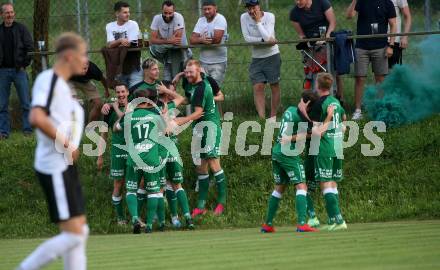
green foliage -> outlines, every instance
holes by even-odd
[[[439,158],[440,154],[439,115],[422,122],[389,130],[385,133],[376,133],[384,140],[385,150],[379,157],[364,157],[361,153],[361,144],[372,144],[363,135],[361,126],[360,140],[352,147],[345,151],[345,179],[340,186],[342,212],[349,223],[406,219],[440,218],[440,173]],[[55,226],[49,225],[46,204],[32,168],[35,142],[32,138],[24,138],[19,134],[13,134],[9,141],[0,141],[0,185],[2,189],[2,200],[0,200],[0,238],[47,236],[56,231]],[[270,157],[258,154],[248,157],[237,156],[235,149],[236,130],[240,123],[251,118],[236,118],[233,122],[233,128],[229,154],[221,159],[228,181],[228,200],[226,216],[215,218],[209,214],[202,220],[197,221],[198,229],[206,229],[230,227],[256,227],[263,221],[268,198],[273,189]],[[87,214],[92,232],[99,234],[129,232],[115,226],[115,216],[111,201],[112,183],[108,176],[109,163],[107,151],[104,172],[95,171],[95,158],[82,156],[79,163],[80,173],[87,201]],[[190,155],[190,134],[188,129],[180,138],[180,150],[183,157],[185,168],[184,176],[185,180],[184,187],[188,192],[192,207],[195,206],[196,195],[193,190],[196,178]],[[291,186],[282,203],[274,224],[292,224],[294,220],[294,192]],[[246,144],[261,144],[264,136],[260,133],[249,132]],[[319,201],[317,209],[321,219],[325,221],[325,211],[320,194],[314,194]],[[209,209],[213,209],[215,187],[212,187],[208,203]]]

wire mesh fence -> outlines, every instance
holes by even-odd
[[[106,45],[105,25],[116,19],[113,10],[114,0],[50,0],[48,50],[53,49],[53,43],[56,36],[65,31],[73,31],[81,34],[87,41],[91,49],[96,50]],[[223,89],[226,95],[225,110],[233,111],[248,112],[253,110],[253,103],[251,87],[248,74],[248,67],[251,61],[251,49],[246,47],[228,47],[228,66]],[[282,102],[285,107],[301,92],[304,76],[302,58],[301,54],[296,50],[294,45],[280,45],[282,61],[281,78]],[[261,0],[263,9],[274,13],[276,17],[276,36],[278,40],[290,40],[298,38],[289,20],[289,13],[295,1],[291,0]],[[243,42],[240,24],[240,16],[245,10],[242,0],[217,0],[218,11],[226,17],[228,24],[229,43]],[[162,0],[126,0],[130,5],[131,19],[137,21],[141,31],[149,30],[153,16],[161,13]],[[187,36],[190,36],[197,21],[201,14],[200,5],[201,0],[175,0],[176,10],[184,16]],[[9,0],[14,4],[18,22],[24,23],[32,32],[34,23],[33,18],[35,1],[23,0]],[[337,18],[337,29],[356,30],[356,20],[349,20],[344,17],[345,11],[350,1],[336,1],[332,1]],[[410,1],[413,18],[413,30],[424,30],[426,22],[423,1]],[[419,53],[415,44],[424,37],[415,37],[410,39],[410,48],[405,51],[404,62],[409,63],[417,62],[419,58]],[[434,27],[440,19],[440,4],[435,1],[430,6],[430,22]],[[353,77],[347,74],[344,78],[346,93],[346,99],[350,100],[353,95]],[[92,53],[89,58],[104,70],[104,61],[100,53]],[[149,57],[148,51],[142,51],[142,59]],[[196,59],[199,55],[196,48],[194,52]],[[49,64],[53,63],[53,57],[49,57]]]

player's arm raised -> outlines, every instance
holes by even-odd
[[[322,124],[321,123],[317,123],[312,129],[312,134],[318,136],[324,136],[325,132],[329,129],[330,125],[332,122],[333,117],[335,109],[335,106],[330,105],[327,109],[327,114],[326,118]]]
[[[160,94],[166,94],[172,97],[173,98],[172,102],[173,101],[176,107],[184,103],[185,102],[185,98],[176,92],[169,89],[162,83],[158,86],[158,90]]]

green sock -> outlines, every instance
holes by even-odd
[[[310,218],[314,218],[316,217],[316,213],[315,212],[313,199],[310,193],[308,191],[307,196],[307,212]]]
[[[182,210],[182,212],[185,218],[191,218],[189,207],[189,205],[187,195],[184,189],[183,188],[179,188],[175,193],[176,196],[179,204]]]
[[[137,193],[137,197],[138,213],[140,216],[142,213],[143,208],[144,210],[144,206],[146,201],[146,197],[147,195],[146,190],[142,189],[138,189]]]
[[[126,198],[126,200],[129,212],[132,218],[132,222],[134,223],[138,218],[138,202],[137,198],[136,193],[127,193]]]
[[[158,198],[157,209],[157,215],[159,224],[164,224],[165,222],[165,200],[162,195],[162,197]]]
[[[224,204],[226,203],[227,189],[226,178],[223,170],[221,170],[214,174],[214,175],[217,187],[217,191],[218,195],[217,199],[217,203],[225,205]]]
[[[172,189],[172,187],[167,187],[166,192],[166,197],[171,216],[174,217],[178,215],[177,212],[177,198],[175,193]]]
[[[116,212],[118,221],[126,219],[125,218],[125,217],[122,205],[122,196],[116,197],[117,196],[112,196],[112,204],[114,205]]]
[[[198,188],[199,186],[198,194],[198,199],[197,208],[202,209],[206,208],[205,207],[206,202],[208,194],[209,188],[209,175],[205,175],[199,175],[198,178]]]
[[[340,216],[340,211],[339,209],[337,195],[332,191],[324,194],[325,203],[327,212],[329,219],[330,222],[337,221],[335,220],[336,216]]]
[[[297,218],[297,222],[299,225],[303,225],[306,224],[307,212],[307,192],[304,190],[297,190],[296,195],[296,206]]]
[[[282,195],[276,191],[273,191],[273,192],[269,200],[265,223],[270,226],[274,225],[273,224],[273,218],[275,217]]]
[[[339,200],[338,192],[337,188],[334,188],[333,190],[335,195],[336,201],[336,203],[334,213],[334,217],[337,224],[341,224],[345,221],[344,220],[341,213],[340,209]]]
[[[151,229],[153,222],[154,218],[157,212],[159,198],[155,197],[148,197],[147,200],[147,208],[146,221],[146,225],[150,227]]]

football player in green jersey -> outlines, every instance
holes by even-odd
[[[193,159],[196,163],[198,178],[198,203],[192,214],[193,218],[206,213],[205,206],[209,189],[209,168],[214,175],[217,187],[217,205],[214,211],[214,215],[221,215],[224,211],[227,193],[226,177],[220,163],[220,147],[221,133],[220,116],[215,104],[212,88],[201,76],[201,69],[200,62],[196,60],[189,60],[185,70],[185,74],[190,86],[189,91],[191,94],[188,101],[191,106],[192,113],[185,117],[176,118],[176,124],[182,125],[188,122],[192,121],[193,130],[192,149]]]
[[[117,216],[117,221],[118,225],[122,225],[127,224],[122,203],[122,189],[125,179],[127,156],[126,151],[116,146],[117,145],[125,145],[124,134],[117,131],[112,133],[111,140],[111,146],[110,173],[110,177],[113,181],[112,203],[115,208]],[[107,124],[109,129],[112,130],[117,120],[123,116],[128,103],[128,87],[124,84],[120,83],[115,86],[115,89],[117,100],[108,107],[108,109],[103,108],[101,112],[104,116],[104,120]],[[102,170],[103,164],[103,155],[101,154],[97,159],[97,166],[98,170]],[[99,153],[104,153],[106,149],[104,145],[99,144]],[[108,134],[107,132],[101,134],[101,137],[105,140],[107,140]]]
[[[142,65],[144,80],[135,85],[130,88],[130,94],[134,93],[134,91],[139,90],[141,90],[156,89],[160,83],[161,83],[159,79],[160,75],[160,71],[159,66],[157,60],[156,60],[152,58],[147,58],[142,64]],[[132,98],[129,98],[130,102]]]
[[[301,142],[305,143],[308,133],[309,122],[305,116],[295,106],[291,106],[284,112],[278,136],[275,144],[272,150],[272,167],[275,184],[274,190],[270,198],[265,223],[260,230],[265,233],[275,232],[273,225],[273,219],[276,214],[280,200],[288,185],[293,184],[296,190],[297,232],[312,232],[317,231],[306,223],[307,211],[307,188],[303,163],[300,157],[301,152],[299,144]],[[302,100],[308,103],[308,111],[319,97],[311,91],[302,93]],[[331,118],[331,114],[326,121],[329,122]]]
[[[146,233],[152,233],[153,220],[157,212],[158,205],[158,201],[163,198],[160,187],[160,183],[158,175],[158,170],[160,169],[159,150],[158,142],[159,138],[159,132],[164,129],[165,124],[154,106],[157,99],[157,95],[156,91],[138,90],[134,92],[135,103],[140,102],[133,111],[126,113],[115,125],[115,130],[124,132],[124,136],[126,140],[128,156],[127,161],[126,186],[127,192],[126,198],[129,211],[132,218],[133,228],[133,233],[137,234],[140,233],[141,227],[139,220],[136,192],[137,192],[141,179],[143,179],[147,195],[147,210],[146,225],[145,229]],[[159,230],[163,229],[164,224],[159,224]],[[164,220],[164,218],[159,217],[159,220]],[[148,103],[145,99],[149,99]],[[143,99],[139,101],[138,98]]]
[[[337,185],[343,178],[343,170],[342,166],[343,162],[343,140],[345,128],[342,122],[346,120],[345,111],[338,100],[329,94],[334,80],[331,74],[325,73],[320,73],[317,77],[317,91],[320,97],[318,101],[313,106],[310,117],[314,122],[323,122],[328,116],[328,111],[333,109],[333,116],[331,122],[324,124],[318,133],[320,136],[319,148],[312,138],[309,154],[314,156],[314,160],[315,180],[320,182],[321,190],[324,196],[325,203],[328,216],[328,224],[322,228],[330,231],[343,230],[347,229],[347,225],[343,218],[340,210]],[[303,105],[301,111],[305,110]]]
[[[165,180],[166,184],[166,188],[165,192],[170,210],[172,223],[175,228],[179,228],[181,225],[177,212],[177,205],[179,204],[186,222],[186,227],[189,229],[194,229],[194,226],[190,212],[188,200],[186,192],[182,186],[183,180],[183,164],[179,154],[168,150],[173,148],[177,149],[178,137],[170,131],[165,135],[170,138],[175,147],[167,148],[161,145],[159,150],[162,157],[165,157],[166,163],[164,167],[161,171],[161,175]],[[178,112],[176,108],[185,101],[185,98],[180,95],[174,90],[174,86],[170,83],[165,82],[158,85],[159,99],[158,105],[160,106],[165,117],[169,119],[173,119],[177,116]]]

